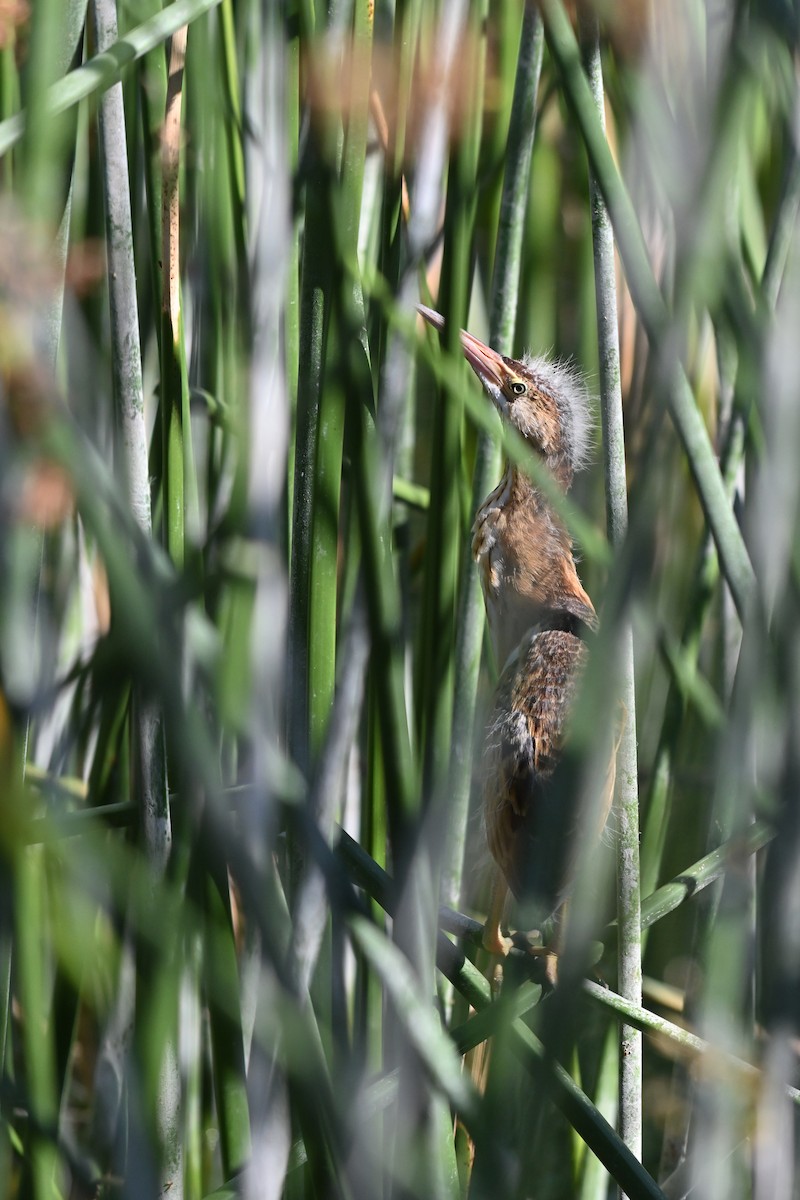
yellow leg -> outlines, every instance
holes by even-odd
[[[482,939],[484,948],[490,953],[506,957],[510,951],[513,945],[512,939],[503,935],[501,931],[501,925],[508,889],[502,874],[497,871],[493,882],[489,912],[487,918]]]
[[[531,947],[528,952],[533,956],[545,959],[545,975],[551,987],[555,988],[558,978],[558,959],[562,951],[564,942],[564,932],[569,902],[565,901],[556,912],[554,920],[555,926],[553,934],[547,946]]]

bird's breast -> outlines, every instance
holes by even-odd
[[[497,667],[501,668],[527,632],[545,613],[565,611],[579,614],[591,624],[594,610],[577,574],[568,533],[547,504],[532,492],[521,492],[508,470],[502,480],[478,510],[473,527],[472,550],[478,567]]]
[[[477,565],[487,613],[487,618],[497,660],[501,666],[509,651],[504,652],[505,646],[498,646],[498,632],[505,623],[505,608],[508,600],[507,573],[507,562],[504,553],[505,529],[507,522],[506,508],[511,494],[511,483],[507,474],[492,492],[477,512],[473,526],[472,551]],[[529,617],[524,629],[531,624]]]
[[[487,620],[497,666],[501,669],[537,618],[539,607],[527,592],[521,589],[517,562],[508,538],[508,515],[502,494],[502,484],[487,500],[478,512],[473,528],[472,549],[478,568],[487,616]]]
[[[472,547],[474,558],[478,564],[485,595],[498,589],[502,584],[501,574],[500,543],[505,523],[505,510],[511,496],[511,480],[505,474],[500,483],[490,494],[478,510],[474,521]]]

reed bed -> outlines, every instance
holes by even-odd
[[[788,6],[695,0],[566,6],[559,0],[273,0],[20,0],[0,7],[0,1190],[7,1197],[518,1198],[683,1197],[774,1200],[797,1195],[800,780],[799,580],[800,314],[798,25]],[[510,455],[553,494],[540,462],[501,427],[459,352],[460,327],[514,357],[526,349],[574,360],[596,396],[596,455],[567,499],[554,494],[602,619],[573,719],[574,783],[591,801],[610,724],[621,729],[615,811],[603,844],[585,841],[558,992],[544,990],[534,964],[512,955],[499,988],[480,941],[490,879],[478,813],[483,722],[496,677],[470,545],[471,517]],[[416,318],[420,300],[444,314],[441,337]]]

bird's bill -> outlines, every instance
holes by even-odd
[[[504,385],[508,382],[510,373],[501,355],[466,331],[462,330],[460,336],[463,352],[468,362],[492,398],[498,405],[502,405],[502,396]],[[445,326],[445,321],[441,314],[424,305],[418,304],[417,309],[426,321],[441,332]]]

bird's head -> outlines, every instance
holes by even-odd
[[[538,452],[565,489],[570,486],[575,471],[585,465],[589,453],[593,424],[588,390],[580,376],[569,364],[540,357],[524,356],[520,361],[503,356],[467,332],[462,330],[460,337],[464,355],[504,420],[515,427],[532,448]],[[419,313],[438,330],[444,329],[444,320],[441,315],[426,306],[418,305]]]

